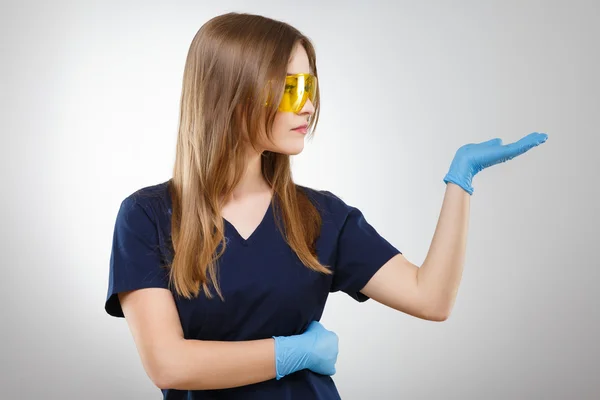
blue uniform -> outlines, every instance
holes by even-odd
[[[225,302],[215,295],[211,300],[202,295],[190,300],[179,297],[173,292],[185,338],[201,340],[242,341],[301,334],[313,320],[320,320],[329,292],[343,291],[361,303],[369,298],[359,292],[379,268],[400,251],[382,237],[367,221],[359,209],[348,205],[330,192],[299,186],[317,207],[323,219],[320,237],[317,242],[317,255],[322,264],[332,266],[333,276],[317,273],[304,266],[285,241],[275,224],[273,202],[260,223],[248,239],[244,239],[229,222],[225,221],[226,250],[219,262],[219,282]],[[170,236],[171,199],[168,193],[168,181],[140,189],[123,200],[117,215],[110,264],[108,291],[105,306],[106,313],[116,317],[124,316],[116,293],[137,289],[153,287],[168,288],[167,269],[159,267],[172,259]],[[278,380],[271,380],[247,386],[222,390],[186,391],[171,389],[163,390],[164,399],[290,400],[339,399],[339,394],[331,377],[317,374],[309,370],[302,370]]]

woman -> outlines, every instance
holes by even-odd
[[[111,315],[126,318],[146,372],[167,399],[339,399],[333,378],[338,351],[337,336],[319,323],[329,292],[343,291],[361,303],[370,298],[399,311],[427,320],[444,321],[450,314],[460,281],[465,251],[472,178],[484,168],[510,159],[545,141],[547,135],[534,133],[504,147],[499,139],[460,147],[444,180],[447,187],[437,228],[428,254],[422,266],[412,264],[368,223],[361,212],[330,192],[293,184],[289,157],[302,151],[306,134],[312,135],[319,116],[319,90],[315,51],[309,39],[287,24],[257,15],[231,13],[214,18],[200,28],[190,47],[184,73],[178,141],[173,177],[166,182],[139,189],[123,200],[116,221],[105,310]]]

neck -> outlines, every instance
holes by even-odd
[[[267,191],[270,191],[271,189],[262,174],[261,166],[262,160],[262,155],[251,148],[248,151],[247,165],[242,178],[233,191],[232,198],[233,201],[240,199]]]

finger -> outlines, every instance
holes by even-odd
[[[522,154],[526,152],[532,148],[537,146],[543,143],[547,140],[548,135],[544,133],[540,133],[534,132],[522,138],[516,142],[503,146],[503,151],[504,155],[507,159],[511,159]]]

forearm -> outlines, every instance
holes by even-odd
[[[419,287],[431,302],[433,308],[437,313],[445,318],[449,315],[455,301],[462,276],[465,257],[470,207],[470,195],[460,187],[452,183],[448,183],[436,229],[427,255],[417,274]]]
[[[232,342],[214,341],[186,340],[182,339],[172,346],[160,361],[160,380],[157,384],[163,388],[186,390],[197,390],[231,388],[260,382],[276,378],[275,353],[274,339]]]

